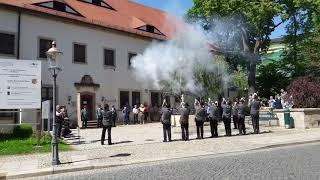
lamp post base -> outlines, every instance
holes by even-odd
[[[52,165],[55,166],[56,165],[60,165],[62,163],[58,160],[54,160],[56,161],[52,161]]]
[[[52,165],[57,165],[61,164],[59,160],[58,147],[58,146],[57,142],[52,142]],[[56,140],[55,138],[54,140]]]

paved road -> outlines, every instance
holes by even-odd
[[[38,178],[35,179],[47,179],[51,180],[72,179],[80,180],[97,179],[134,179],[138,180],[147,179],[179,179],[183,180],[192,179],[224,179],[228,180],[239,179],[245,180],[252,179],[280,180],[287,179],[320,180],[320,143],[315,144],[303,145],[255,151],[238,154],[207,156],[176,160],[172,160],[165,162],[152,163],[105,169],[86,171],[74,173],[60,174]]]

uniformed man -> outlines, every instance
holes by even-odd
[[[118,116],[117,117],[117,112],[114,106],[112,106],[111,111],[111,117],[113,125],[113,127],[116,127],[116,123]]]
[[[97,125],[97,128],[101,128],[102,126],[102,121],[103,117],[102,112],[103,110],[100,104],[99,104],[96,110]]]
[[[195,107],[196,112],[195,116],[195,120],[197,129],[197,139],[203,139],[203,128],[204,122],[207,116],[206,112],[205,105],[202,101],[199,106],[198,102],[196,100]]]
[[[226,136],[230,136],[232,135],[231,130],[231,112],[232,110],[231,101],[226,101],[224,98],[223,101],[222,105],[223,111],[222,118],[225,126]]]
[[[211,132],[211,138],[218,137],[218,128],[217,128],[218,126],[219,116],[218,101],[217,101],[213,103],[208,107],[207,112],[208,115],[209,113],[209,117]]]
[[[112,145],[111,136],[111,131],[113,122],[112,121],[112,113],[113,112],[109,111],[109,107],[107,106],[105,106],[105,107],[102,113],[103,113],[103,120],[102,122],[103,126],[101,138],[101,145],[104,145],[105,137],[106,129],[108,132],[108,145]]]
[[[238,103],[239,102],[235,101],[233,106],[232,109],[232,116],[234,127],[234,129],[238,129]]]
[[[89,119],[89,113],[86,106],[85,105],[81,111],[81,114],[82,128],[87,128],[87,123]]]
[[[246,110],[245,100],[243,99],[241,99],[238,105],[238,123],[239,135],[244,135],[246,134],[245,121],[245,108]]]
[[[258,97],[256,93],[253,96],[253,100],[251,101],[249,107],[250,105],[250,112],[252,120],[253,127],[254,131],[255,134],[259,134],[259,111],[261,106],[261,102],[258,99]]]
[[[164,103],[162,108],[161,111],[162,115],[161,118],[161,122],[163,125],[163,135],[164,137],[163,142],[167,142],[168,139],[170,143],[171,141],[171,121],[172,109],[170,109],[170,105],[166,103]]]
[[[182,107],[180,111],[180,121],[182,136],[182,140],[187,141],[189,140],[189,129],[188,131],[189,125],[189,119],[190,109],[189,109],[187,104],[183,102],[181,103]]]

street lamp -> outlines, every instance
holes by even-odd
[[[53,129],[52,131],[53,135],[51,143],[52,147],[52,165],[58,165],[60,164],[58,150],[57,136],[56,131],[57,133],[56,124],[56,79],[58,74],[61,70],[56,61],[57,57],[63,53],[57,49],[56,46],[56,42],[54,41],[52,42],[52,46],[46,53],[47,57],[49,61],[49,71],[51,74],[53,78],[53,103],[52,101],[53,109]]]

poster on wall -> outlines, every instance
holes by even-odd
[[[41,62],[32,60],[20,60],[4,59],[0,59],[0,109],[41,109]]]

